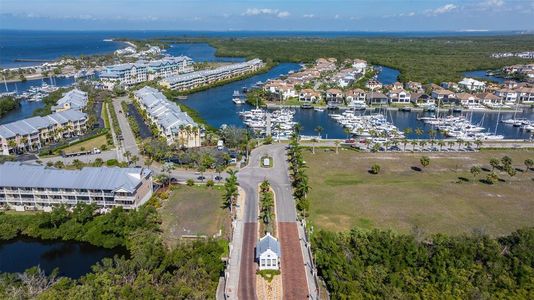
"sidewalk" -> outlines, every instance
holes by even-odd
[[[230,255],[228,263],[227,270],[225,271],[226,281],[225,293],[226,299],[237,299],[238,288],[240,273],[240,261],[242,249],[243,237],[243,211],[245,200],[245,193],[242,188],[238,187],[239,191],[236,208],[236,219],[232,223],[233,231],[232,240],[230,244]]]
[[[306,271],[306,276],[308,284],[310,299],[319,299],[318,290],[316,283],[316,276],[317,272],[313,263],[311,255],[311,244],[306,238],[304,226],[302,222],[298,222],[298,226],[299,238]]]

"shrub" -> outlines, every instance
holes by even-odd
[[[186,185],[189,186],[194,186],[195,184],[194,180],[193,179],[189,179],[186,181]]]
[[[379,173],[381,169],[380,165],[379,165],[375,163],[375,164],[372,165],[370,171],[373,174],[377,174]]]
[[[212,179],[208,179],[210,180],[207,180],[206,185],[208,187],[213,187],[214,185],[214,181]]]

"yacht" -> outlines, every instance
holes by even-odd
[[[246,102],[243,99],[242,95],[238,92],[240,91],[235,90],[233,94],[232,100],[234,103],[240,105],[238,104],[243,104]]]

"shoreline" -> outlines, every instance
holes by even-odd
[[[519,105],[524,109],[517,109],[519,110],[511,109],[505,109],[497,110],[488,108],[478,109],[471,109],[461,108],[461,112],[475,112],[502,113],[506,113],[515,112],[520,113],[524,112],[525,107],[527,109],[531,107],[530,105]],[[300,105],[287,105],[271,103],[267,103],[264,107],[268,109],[293,108],[300,108],[302,109]],[[386,107],[367,107],[364,111],[380,109],[385,109],[389,111],[399,111],[403,108],[392,106]],[[411,111],[422,112],[424,111],[424,108],[416,107],[410,107]],[[352,108],[345,106],[341,106],[337,109],[336,109],[330,111],[343,110],[348,110]],[[450,111],[456,108],[451,107],[446,108],[440,108],[440,111]],[[328,110],[326,106],[317,106],[317,108],[321,108],[325,110]],[[314,110],[315,106],[313,108],[309,108],[309,110]]]

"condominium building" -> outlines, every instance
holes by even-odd
[[[180,91],[193,89],[199,87],[219,81],[227,79],[260,69],[265,64],[259,59],[255,59],[248,61],[224,66],[214,69],[197,71],[185,74],[167,77],[159,82],[162,86],[175,90],[179,90]]]
[[[181,56],[177,57],[165,57],[159,60],[149,61],[139,61],[135,63],[130,63],[107,66],[105,70],[100,74],[100,78],[106,88],[111,89],[116,85],[128,86],[147,81],[183,73],[192,72],[193,70],[193,63],[192,59],[186,56]]]
[[[44,117],[34,117],[0,125],[0,150],[3,155],[8,155],[14,153],[20,153],[39,149],[48,143],[56,141],[62,138],[81,135],[86,131],[87,115],[79,110],[71,110],[59,111]]]
[[[16,162],[7,162],[0,165],[0,204],[19,211],[36,209],[50,211],[53,206],[63,204],[72,207],[79,203],[95,203],[98,207],[106,209],[121,206],[127,209],[133,209],[145,203],[152,196],[152,175],[150,170],[145,168],[91,167],[86,167],[80,170],[68,170],[46,167],[41,165]]]
[[[62,95],[64,96],[58,100],[56,105],[52,107],[52,111],[56,112],[65,111],[71,109],[82,110],[86,107],[88,100],[88,93],[84,92],[77,89],[74,89]]]
[[[140,108],[145,112],[151,123],[155,125],[162,136],[166,138],[168,144],[177,143],[182,147],[200,147],[200,128],[186,112],[181,111],[180,107],[170,101],[157,89],[150,87],[144,87],[134,93],[136,101],[138,102]]]

